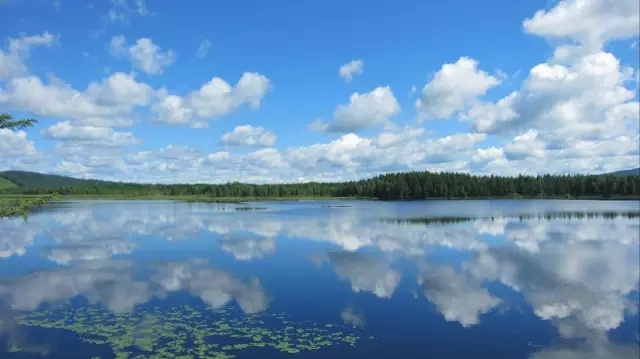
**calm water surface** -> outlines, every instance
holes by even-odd
[[[640,242],[639,201],[501,201],[432,201],[401,203],[318,201],[236,204],[194,204],[175,202],[84,201],[54,204],[30,216],[26,222],[21,218],[0,220],[0,358],[495,358],[639,358],[640,346],[638,307]]]

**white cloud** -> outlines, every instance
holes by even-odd
[[[602,139],[619,135],[629,130],[631,125],[636,127],[640,104],[634,100],[635,92],[624,85],[631,78],[629,72],[620,68],[619,60],[610,53],[600,52],[583,56],[570,65],[552,64],[544,63],[533,67],[520,92],[515,92],[501,100],[496,104],[482,104],[468,112],[469,119],[477,130],[492,133],[506,133],[534,128],[539,132],[541,137],[547,140],[559,140]]]
[[[276,144],[276,135],[272,132],[266,130],[262,127],[254,127],[250,125],[236,126],[233,131],[222,135],[220,140],[223,145],[232,146],[243,146],[266,147],[270,147]]]
[[[201,58],[203,58],[207,56],[210,49],[212,45],[211,42],[207,39],[203,39],[200,43],[196,52],[196,57]]]
[[[389,126],[393,124],[391,118],[400,112],[400,106],[389,86],[384,87],[378,87],[367,93],[362,93],[355,92],[350,96],[348,104],[338,106],[333,115],[333,122],[326,124],[319,120],[310,125],[311,129],[332,132],[355,132],[370,127],[385,125]]]
[[[461,57],[454,63],[446,63],[423,88],[420,97],[415,104],[420,119],[446,119],[472,105],[477,98],[487,93],[488,90],[496,86],[501,82],[498,78],[478,69],[478,61],[467,57]]]
[[[509,160],[521,160],[530,157],[535,157],[544,158],[546,154],[544,143],[537,141],[537,132],[533,130],[530,130],[525,133],[514,137],[513,140],[505,145],[504,150],[505,157]]]
[[[8,50],[4,51],[0,49],[0,81],[5,80],[24,75],[28,73],[28,69],[24,63],[29,57],[31,48],[45,46],[50,47],[56,44],[59,38],[48,32],[44,32],[38,35],[24,36],[17,38],[10,38],[8,42]]]
[[[166,90],[160,91],[158,103],[153,105],[152,110],[156,114],[156,122],[171,124],[200,124],[204,121],[228,115],[241,106],[246,105],[254,109],[259,108],[262,99],[270,89],[271,83],[267,77],[258,73],[245,72],[237,83],[233,87],[224,80],[218,77],[213,78],[199,89],[184,97],[169,94]]]
[[[168,142],[174,145],[161,149],[148,140],[158,123],[187,125],[193,128],[205,128],[214,119],[230,116],[246,107],[257,110],[273,86],[271,80],[259,72],[244,72],[235,84],[216,76],[199,88],[179,87],[154,88],[131,73],[120,72],[82,84],[78,78],[61,80],[53,74],[39,77],[39,71],[56,70],[40,66],[32,71],[27,65],[36,47],[52,46],[60,40],[49,32],[10,39],[0,54],[0,107],[41,119],[45,129],[39,133],[53,141],[52,153],[37,151],[38,131],[28,137],[3,134],[14,146],[4,154],[29,145],[19,156],[0,155],[0,166],[114,179],[169,182],[233,181],[272,182],[315,180],[348,180],[373,176],[383,172],[412,170],[457,171],[479,174],[599,173],[638,166],[640,104],[637,99],[638,70],[624,62],[620,47],[610,46],[612,42],[638,36],[638,1],[626,0],[563,0],[532,15],[521,24],[529,36],[540,36],[554,46],[552,55],[528,69],[522,67],[523,81],[512,75],[509,79],[485,60],[462,57],[441,66],[423,88],[416,89],[418,119],[459,117],[463,123],[451,123],[453,130],[439,128],[436,135],[425,128],[411,128],[401,123],[400,104],[388,85],[353,93],[333,114],[310,124],[311,129],[333,132],[319,141],[299,137],[303,144],[285,148],[280,134],[262,129],[250,121],[219,138],[224,148],[212,154],[202,144],[193,144],[179,132]],[[111,44],[115,53],[130,58],[136,68],[158,74],[175,59],[175,54],[144,38],[133,44],[116,35]],[[143,2],[113,0],[113,21],[151,14]],[[339,74],[347,79],[362,72],[361,59],[345,64]],[[150,146],[137,153],[133,147],[121,148],[138,140]],[[183,151],[184,159],[167,157],[167,153]],[[493,88],[502,85],[500,97],[492,100]],[[403,79],[403,88],[407,90],[416,79]],[[249,146],[255,149],[235,149],[231,146]],[[124,129],[135,124],[141,127]]]
[[[37,150],[34,141],[30,140],[25,131],[13,131],[6,129],[0,129],[0,170],[10,170],[14,169],[31,170],[37,170],[45,164],[45,155]]]
[[[364,62],[361,60],[353,60],[343,65],[339,69],[339,74],[346,82],[350,81],[353,77],[357,75],[362,74],[364,67]]]
[[[130,122],[124,118],[133,115],[134,107],[147,105],[151,98],[152,90],[148,85],[136,81],[131,74],[116,73],[101,81],[90,83],[84,92],[78,91],[61,80],[54,78],[47,84],[35,76],[19,77],[8,80],[0,90],[0,102],[10,107],[33,113],[40,116],[53,117],[68,117],[88,124],[99,125],[110,125]]]
[[[74,126],[68,121],[64,121],[53,125],[43,131],[43,136],[46,138],[69,141],[89,142],[93,146],[99,145],[110,146],[119,146],[133,144],[139,142],[131,132],[117,132],[110,128],[89,126]]]
[[[558,3],[551,9],[538,11],[533,17],[524,21],[524,29],[532,34],[559,41],[552,57],[545,62],[534,66],[520,88],[496,102],[475,104],[464,116],[476,130],[505,136],[536,132],[539,145],[551,150],[559,150],[558,156],[565,158],[571,153],[573,157],[582,149],[598,150],[602,156],[594,161],[617,154],[617,158],[609,158],[608,162],[619,161],[616,165],[638,167],[624,158],[629,155],[615,150],[612,139],[626,138],[626,142],[632,142],[631,147],[638,144],[635,136],[628,137],[629,133],[637,133],[640,104],[637,100],[637,89],[629,86],[634,79],[634,72],[632,68],[624,66],[614,54],[603,50],[606,44],[612,41],[637,36],[640,32],[638,27],[640,7],[636,1],[630,0],[613,1],[567,0]],[[582,171],[589,167],[576,162],[576,166],[564,165],[563,171],[570,167]],[[605,143],[613,145],[607,149]],[[544,151],[537,147],[538,152]]]
[[[523,26],[527,32],[549,38],[562,38],[574,40],[598,48],[605,43],[613,40],[629,38],[638,34],[638,23],[640,23],[640,6],[636,0],[562,0],[551,9],[537,11],[533,17],[524,21]]]
[[[123,35],[112,37],[110,44],[110,51],[113,56],[120,57],[124,56],[130,60],[134,68],[138,69],[149,75],[157,75],[163,73],[164,69],[174,63],[176,59],[175,53],[171,50],[164,51],[149,38],[139,38],[132,46],[127,46],[126,40]]]

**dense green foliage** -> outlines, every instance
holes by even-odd
[[[0,196],[0,219],[11,216],[20,215],[27,215],[30,211],[39,206],[56,200],[58,197],[57,193],[52,195],[32,196]]]
[[[14,119],[13,116],[7,113],[0,113],[0,129],[19,130],[29,127],[33,126],[37,121],[37,120],[29,118],[25,119]]]
[[[67,177],[17,172],[0,173],[22,188],[4,189],[3,193],[83,195],[143,197],[156,196],[201,196],[211,198],[235,198],[320,197],[350,197],[405,200],[435,198],[542,197],[640,197],[640,176],[587,175],[535,176],[501,177],[497,176],[475,176],[457,173],[443,173],[415,172],[387,174],[364,180],[336,183],[265,184],[261,185],[237,183],[217,184],[177,184],[173,185],[120,183],[91,180],[72,179]]]

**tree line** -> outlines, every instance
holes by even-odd
[[[236,182],[221,184],[143,184],[108,182],[100,183],[90,182],[85,185],[61,186],[30,188],[14,188],[3,191],[10,193],[35,194],[89,195],[102,196],[200,196],[216,198],[321,197],[344,197],[373,198],[383,200],[415,200],[433,198],[452,198],[559,197],[595,197],[600,198],[621,197],[640,197],[640,176],[584,175],[556,175],[507,177],[499,176],[479,176],[457,173],[406,172],[380,175],[374,178],[344,182],[322,183],[317,182],[280,184],[247,184]]]

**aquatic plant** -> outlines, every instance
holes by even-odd
[[[24,313],[17,318],[19,325],[45,328],[69,330],[79,334],[80,340],[89,343],[110,346],[118,359],[159,358],[203,358],[226,359],[233,358],[243,350],[259,348],[271,348],[292,354],[321,349],[335,345],[346,345],[355,346],[360,337],[356,334],[362,330],[347,325],[323,324],[310,322],[296,323],[290,320],[284,313],[263,313],[243,316],[239,310],[229,309],[198,308],[187,305],[161,309],[157,307],[139,308],[128,314],[114,314],[96,306],[76,307],[69,305],[53,309],[46,309]]]
[[[640,218],[640,211],[632,210],[624,211],[587,211],[547,212],[535,214],[508,215],[486,216],[461,216],[405,218],[391,218],[381,219],[381,223],[396,224],[451,224],[481,220],[495,220],[511,218],[518,219],[521,221],[537,219],[539,220],[544,219],[548,220],[557,219],[614,219],[620,218],[627,219],[631,219]]]

